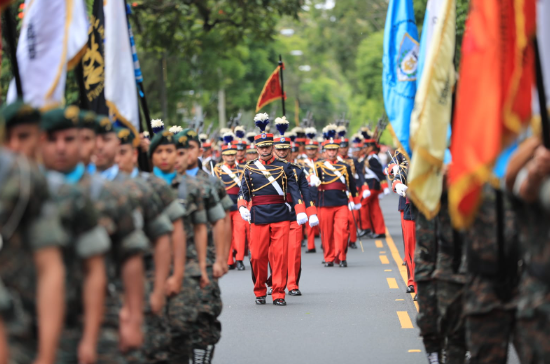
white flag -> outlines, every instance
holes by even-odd
[[[62,105],[65,87],[67,66],[70,60],[77,61],[79,56],[86,45],[88,24],[85,8],[84,0],[25,0],[25,11],[17,49],[17,56],[23,91],[24,101],[34,107],[46,110]],[[13,102],[17,96],[14,80],[11,81],[7,96],[8,102]]]
[[[126,14],[126,9],[124,0],[105,0],[104,5],[105,27],[105,46],[104,50],[105,68],[105,97],[108,108],[112,118],[117,121],[123,124],[138,135],[139,115],[137,95],[137,91],[132,53],[129,36],[128,26]],[[137,137],[136,142],[140,143]]]

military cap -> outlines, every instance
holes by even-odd
[[[47,112],[42,115],[41,126],[42,130],[49,132],[51,132],[73,128],[78,128],[80,124],[80,120],[79,115],[80,111],[77,106],[69,106],[65,108],[58,108],[51,110]]]
[[[135,134],[130,130],[126,128],[116,127],[115,126],[115,131],[120,141],[121,145],[123,145],[128,144],[133,145],[134,141],[136,138]]]
[[[254,140],[258,148],[259,147],[265,147],[273,145],[273,134],[267,133],[268,129],[267,127],[269,123],[269,115],[265,113],[260,113],[255,116],[254,121],[257,127],[260,129],[261,133],[255,136]]]
[[[102,115],[98,115],[96,118],[96,133],[101,135],[106,134],[113,132],[115,132],[115,128],[111,122],[108,116]]]
[[[223,140],[223,144],[221,148],[222,150],[222,155],[232,155],[236,154],[238,149],[234,139],[234,135],[230,131],[228,132],[227,132],[222,136]]]
[[[97,127],[97,116],[94,112],[86,110],[80,110],[79,115],[79,126],[82,128],[92,129],[92,130],[96,131]]]
[[[176,145],[176,140],[174,135],[169,131],[165,131],[167,130],[155,134],[150,143],[148,154],[149,158],[153,154],[156,148],[161,145],[173,144]],[[181,132],[176,135],[179,135],[183,132]]]
[[[2,117],[5,119],[5,123],[6,129],[17,125],[30,123],[39,124],[41,120],[41,114],[39,110],[27,104],[20,100],[15,101],[15,102],[5,105],[0,112]]]
[[[199,146],[199,148],[201,147],[201,143],[198,135],[196,131],[192,129],[188,128],[186,129],[184,129],[181,133],[187,137],[188,138],[188,142],[193,141],[197,142]]]
[[[333,124],[328,124],[323,130],[326,139],[327,139],[323,144],[324,149],[338,149],[340,146],[337,140],[333,139],[336,137],[337,126]]]
[[[319,142],[314,140],[310,140],[312,139],[308,140],[305,146],[305,149],[318,149],[319,145]]]
[[[176,148],[177,149],[185,149],[189,148],[189,139],[186,134],[182,131],[178,133],[174,136],[174,137]]]
[[[299,147],[296,143],[292,142],[291,145],[291,152],[296,153],[294,152],[299,152]]]
[[[290,143],[291,141],[289,137],[285,137],[285,133],[289,127],[289,123],[285,116],[278,118],[275,121],[275,125],[280,134],[280,136],[274,139],[274,145],[276,149],[288,149],[291,147]]]
[[[251,144],[247,146],[246,150],[246,154],[253,153],[257,153],[257,149],[255,144],[253,143],[251,143]]]

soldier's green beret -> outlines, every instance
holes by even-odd
[[[132,131],[126,128],[123,128],[119,127],[114,129],[117,134],[118,139],[119,138],[121,145],[128,144],[133,145],[134,141],[136,137]]]
[[[188,128],[179,133],[183,133],[183,135],[187,136],[188,140],[188,142],[190,141],[194,141],[198,143],[200,149],[201,143],[198,134],[192,129]]]
[[[115,132],[115,128],[112,124],[108,116],[102,115],[98,115],[96,118],[96,133],[100,135]]]
[[[9,128],[17,125],[30,123],[39,124],[41,120],[41,114],[39,110],[27,104],[20,100],[18,100],[10,104],[5,105],[0,112],[1,116],[5,119],[5,127]]]
[[[184,131],[177,133],[174,137],[175,141],[176,149],[187,149],[189,146],[189,139],[187,135],[186,136]]]
[[[83,128],[91,129],[95,131],[97,127],[97,125],[96,120],[97,116],[94,112],[87,110],[81,110],[79,113],[79,125],[82,129]]]
[[[79,108],[76,106],[69,106],[65,108],[59,108],[51,110],[43,114],[42,117],[41,126],[42,130],[49,132],[68,129],[73,128],[79,128]]]
[[[151,141],[149,148],[148,154],[149,158],[154,152],[157,147],[161,145],[172,144],[176,145],[175,138],[175,137],[171,132],[167,131],[162,131],[162,132],[155,134],[155,135]]]

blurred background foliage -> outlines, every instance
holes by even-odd
[[[129,3],[133,12],[130,16],[144,79],[145,90],[152,118],[161,118],[169,125],[185,125],[204,114],[206,127],[213,122],[215,130],[220,124],[220,97],[224,97],[226,118],[242,113],[241,123],[252,130],[256,102],[266,80],[277,66],[278,56],[282,55],[285,66],[286,115],[292,126],[302,121],[308,111],[312,112],[317,129],[344,117],[350,122],[350,134],[365,124],[374,126],[383,113],[382,82],[382,58],[383,32],[388,0],[137,0]],[[457,0],[457,41],[456,64],[459,64],[461,43],[469,0]],[[4,52],[2,59],[1,85],[2,97],[6,94],[11,72],[9,61]],[[72,103],[78,101],[78,90],[73,74],[69,74],[65,101]],[[420,32],[428,0],[414,0],[416,19]],[[281,102],[274,102],[261,110],[277,116],[282,114]],[[14,5],[20,23],[21,0]],[[383,142],[391,144],[391,139],[387,133],[383,135]],[[94,0],[86,0],[90,10]]]

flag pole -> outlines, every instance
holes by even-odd
[[[282,110],[283,116],[286,116],[285,101],[284,85],[283,72],[283,66],[282,57],[283,56],[279,55],[279,60],[278,64],[280,68],[280,73],[282,100]]]
[[[23,98],[23,94],[22,83],[19,70],[16,52],[15,27],[10,6],[7,6],[4,12],[4,16],[6,39],[9,47],[12,72],[14,76],[17,94],[18,98]]]
[[[546,149],[550,149],[550,123],[547,109],[546,100],[546,94],[544,86],[544,80],[542,71],[541,60],[537,37],[535,35],[534,40],[535,60],[536,76],[537,90],[541,119],[542,129],[543,143]]]

